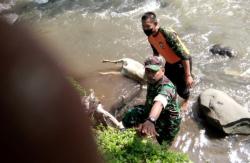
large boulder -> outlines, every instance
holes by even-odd
[[[250,134],[250,114],[247,109],[243,107],[235,101],[225,93],[221,91],[213,89],[208,89],[201,93],[199,101],[200,105],[200,111],[207,121],[207,122],[216,127],[219,129],[223,130],[226,134]]]

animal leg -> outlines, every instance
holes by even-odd
[[[106,63],[108,62],[109,63],[115,63],[115,64],[119,63],[123,63],[123,60],[121,59],[117,60],[104,60],[101,62]]]
[[[104,116],[109,118],[119,129],[124,129],[124,127],[121,121],[120,123],[115,117],[105,110],[104,109],[102,105],[100,104],[99,104],[96,111],[99,113],[103,114]]]
[[[110,71],[108,72],[99,72],[99,74],[104,75],[117,75],[122,73],[115,71]]]

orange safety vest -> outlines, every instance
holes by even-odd
[[[157,51],[159,53],[165,58],[166,62],[171,63],[169,64],[173,64],[181,60],[181,58],[175,54],[171,47],[170,47],[166,41],[165,37],[164,36],[161,32],[157,32],[159,33],[155,36],[152,35],[148,37],[148,40],[149,42]]]

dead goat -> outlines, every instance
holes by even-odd
[[[82,97],[81,102],[81,104],[85,106],[86,110],[85,110],[92,120],[93,122],[94,120],[94,125],[97,125],[101,123],[105,125],[115,125],[115,127],[119,127],[118,128],[123,130],[124,128],[123,124],[117,120],[114,116],[104,109],[102,104],[100,102],[95,96],[93,89],[91,89],[90,92],[91,93],[87,96]]]
[[[145,83],[145,72],[144,65],[137,61],[133,59],[129,58],[121,58],[123,59],[115,60],[104,60],[101,62],[106,63],[113,63],[117,64],[120,63],[122,64],[121,71],[119,72],[113,72],[115,71],[109,72],[101,72],[99,73],[104,75],[111,74],[121,74],[137,81],[142,82],[140,83]]]

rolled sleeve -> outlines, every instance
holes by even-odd
[[[167,105],[168,103],[168,96],[160,94],[158,95],[154,98],[154,101],[158,101],[161,102],[161,103],[163,106],[164,109]]]

